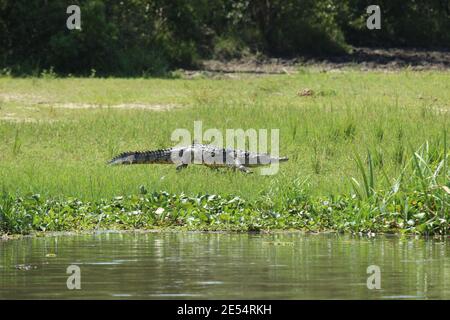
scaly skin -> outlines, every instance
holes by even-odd
[[[212,168],[227,167],[239,170],[246,173],[252,173],[247,167],[256,167],[270,164],[276,162],[283,162],[289,159],[286,157],[276,157],[266,154],[259,154],[246,151],[226,148],[219,148],[215,146],[193,143],[192,145],[183,147],[176,147],[167,149],[163,149],[151,151],[142,151],[124,152],[110,160],[108,164],[112,165],[129,164],[177,164],[177,170],[187,167],[190,164],[201,164]]]

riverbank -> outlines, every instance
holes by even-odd
[[[176,227],[192,230],[335,230],[341,232],[395,232],[417,234],[446,234],[449,229],[450,186],[448,159],[450,96],[450,74],[445,71],[420,71],[402,70],[390,73],[375,71],[366,72],[343,69],[338,72],[301,68],[294,73],[256,77],[250,74],[237,78],[143,79],[60,78],[49,75],[39,78],[0,78],[0,136],[3,142],[0,146],[0,231],[5,234],[39,231],[58,231],[105,229],[144,229]],[[179,128],[193,133],[194,122],[200,120],[204,131],[212,129],[225,133],[229,129],[279,130],[279,155],[290,157],[274,175],[261,175],[258,168],[252,176],[224,169],[215,171],[203,166],[191,166],[179,173],[172,165],[122,166],[111,168],[105,162],[122,151],[159,149],[173,146],[172,133]]]

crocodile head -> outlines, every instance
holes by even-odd
[[[253,167],[264,165],[270,165],[276,163],[288,161],[288,157],[277,157],[267,154],[250,154],[246,160],[245,162],[247,166],[252,167]]]

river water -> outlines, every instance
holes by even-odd
[[[87,299],[91,298],[108,299],[450,299],[450,240],[431,240],[382,236],[370,238],[325,234],[281,233],[267,234],[178,232],[122,233],[106,232],[86,235],[59,235],[44,237],[23,238],[18,240],[0,241],[0,299]]]

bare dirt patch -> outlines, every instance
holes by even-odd
[[[4,103],[13,102],[23,102],[31,104],[38,104],[43,102],[44,98],[37,95],[30,94],[14,93],[0,93],[0,102],[6,102]]]
[[[100,108],[123,109],[135,109],[157,111],[161,111],[170,110],[176,108],[183,107],[182,105],[174,104],[159,104],[137,103],[130,103],[110,104],[102,105],[104,104],[82,103],[62,103],[49,101],[42,97],[36,95],[17,93],[0,93],[0,102],[8,103],[9,102],[18,102],[26,104],[30,107],[27,108],[45,107],[49,107],[67,109],[96,109]],[[31,107],[31,105],[35,107]]]
[[[267,75],[268,74],[285,74],[296,73],[302,66],[317,67],[325,71],[337,71],[343,68],[353,68],[365,71],[373,70],[396,71],[407,68],[411,70],[450,70],[450,50],[430,50],[395,48],[362,48],[353,48],[351,53],[345,55],[322,57],[323,58],[311,57],[299,57],[290,59],[261,57],[252,56],[236,60],[225,61],[211,60],[204,61],[201,69],[196,71],[185,71],[186,78],[192,78],[201,73],[206,76],[241,74]]]
[[[353,48],[352,53],[344,56],[329,57],[321,60],[310,60],[305,63],[311,63],[318,62],[330,67],[353,66],[358,67],[362,70],[398,70],[406,68],[413,70],[450,70],[450,50],[431,50],[415,49],[393,48]]]
[[[182,106],[174,104],[151,104],[131,103],[127,103],[111,105],[92,104],[86,103],[56,103],[48,104],[46,103],[45,105],[55,108],[68,109],[138,109],[143,110],[162,111],[169,110]]]
[[[201,71],[205,72],[205,75],[217,73],[232,74],[244,74],[246,73],[255,75],[278,74],[288,74],[297,72],[298,68],[298,63],[297,59],[262,58],[260,57],[248,57],[243,59],[226,61],[210,60],[204,61]],[[188,76],[194,74],[195,71],[186,71]]]
[[[83,110],[102,109],[106,110],[110,109],[119,110],[135,110],[156,111],[160,112],[182,107],[181,105],[173,104],[154,104],[132,103],[127,103],[108,105],[84,103],[60,103],[28,101],[26,95],[15,94],[11,94],[5,100],[9,102],[13,101],[23,103],[24,105],[15,108],[19,108],[22,112],[10,112],[11,110],[0,110],[0,121],[19,123],[36,123],[43,122],[47,123],[62,120],[60,119],[50,119],[39,112],[41,111],[54,109],[75,110]],[[0,95],[4,98],[6,94]]]
[[[7,113],[5,114],[0,116],[0,121],[14,122],[17,123],[24,122],[29,123],[33,123],[38,122],[38,120],[34,118],[28,117],[22,117],[14,113]]]

